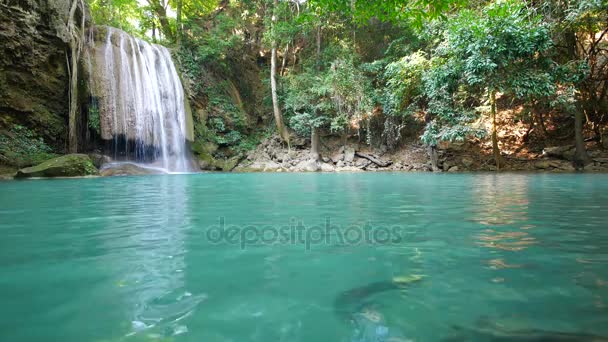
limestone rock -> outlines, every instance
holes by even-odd
[[[67,135],[67,124],[68,102],[66,96],[69,84],[65,52],[68,47],[68,40],[65,20],[68,16],[70,1],[66,0],[44,1],[0,1],[0,107],[2,111],[0,121],[9,117],[32,129],[49,144],[57,148],[64,148]]]
[[[453,166],[447,171],[451,173],[455,172],[459,172],[459,170],[458,166]]]
[[[89,156],[82,154],[70,154],[48,160],[36,166],[25,168],[17,171],[16,178],[45,177],[75,177],[91,175],[98,175],[98,169],[93,164]]]
[[[534,167],[537,169],[541,169],[541,170],[545,169],[549,169],[551,166],[551,162],[548,160],[540,160],[534,163]]]
[[[565,145],[567,146],[548,147],[543,150],[543,155],[547,156],[548,157],[552,157],[567,160],[572,160],[574,156],[575,152],[575,147],[571,145]]]
[[[146,175],[153,174],[163,174],[164,172],[160,170],[152,168],[148,168],[132,163],[111,163],[105,165],[100,172],[101,176],[107,177],[116,176]]]
[[[320,171],[323,172],[333,172],[335,171],[335,167],[331,164],[327,163],[321,163],[320,167]]]
[[[112,159],[108,156],[102,154],[94,153],[90,153],[92,154],[88,154],[88,155],[95,166],[99,169],[100,169],[104,166],[102,165],[108,164],[112,162]]]
[[[348,163],[352,163],[354,161],[355,155],[355,149],[352,147],[346,147],[344,153],[344,162]]]
[[[294,169],[295,172],[315,172],[319,171],[320,167],[319,163],[316,160],[312,159],[308,159],[310,160],[306,160],[302,161],[295,166]]]
[[[462,166],[463,165],[466,169],[470,169],[471,167],[474,163],[473,159],[469,157],[465,156],[461,159]]]

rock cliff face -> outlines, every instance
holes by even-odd
[[[69,12],[70,0],[0,0],[0,129],[16,123],[27,126],[44,138],[47,143],[61,149],[67,137],[68,89],[68,74],[66,64],[67,38],[66,22]]]

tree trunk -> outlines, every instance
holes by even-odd
[[[167,15],[166,8],[157,0],[148,0],[148,3],[156,14],[159,20],[161,27],[162,32],[167,39],[172,40],[174,39],[174,35],[171,28]]]
[[[276,38],[273,37],[271,51],[271,88],[273,107],[274,116],[277,127],[278,132],[283,140],[290,146],[290,139],[289,134],[284,124],[282,115],[280,107],[279,107],[277,91],[277,45]],[[276,14],[278,6],[278,0],[274,0],[274,12],[272,17],[273,29],[274,30],[277,19]]]
[[[438,157],[437,148],[435,145],[431,145],[429,146],[428,147],[428,153],[431,161],[432,169],[435,172],[439,172],[438,161]],[[444,170],[447,171],[449,170]]]
[[[78,125],[77,119],[78,105],[78,63],[80,56],[82,44],[82,38],[79,36],[84,34],[84,3],[80,0],[73,0],[69,14],[69,17],[67,23],[67,27],[70,37],[69,48],[70,46],[70,62],[68,62],[68,70],[70,74],[69,101],[68,130],[68,153],[76,153],[78,150],[78,133],[77,129]],[[74,22],[76,12],[79,2],[82,7],[82,21],[80,31],[76,29]]]
[[[290,45],[291,44],[287,43],[283,57],[281,68],[281,70],[279,74],[281,77],[285,76],[285,71],[287,63],[288,55],[290,49]]]
[[[311,153],[311,158],[317,161],[320,160],[321,156],[319,150],[320,143],[320,139],[318,131],[318,128],[312,126],[311,131],[311,150],[310,155]]]
[[[311,129],[311,155],[313,159],[317,160],[317,161],[321,159],[319,148],[320,143],[319,140],[319,136],[318,127],[313,126]],[[320,74],[321,68],[321,25],[317,26],[316,49],[316,69]],[[319,114],[315,113],[315,117]]]
[[[497,170],[500,171],[502,160],[498,144],[497,129],[496,116],[497,112],[496,105],[496,89],[492,89],[490,92],[491,120],[492,118],[492,137],[491,135],[493,154]]]
[[[177,0],[176,19],[176,43],[178,47],[180,46],[182,33],[182,9],[183,1],[181,0]]]
[[[589,163],[590,160],[586,150],[583,135],[583,119],[584,115],[580,109],[577,109],[575,113],[575,153],[573,163],[574,167],[578,170],[584,169],[585,165]]]

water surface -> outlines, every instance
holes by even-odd
[[[378,325],[413,341],[464,340],[492,340],[497,336],[530,334],[583,333],[608,336],[608,175],[385,174],[210,174],[0,182],[0,341],[351,341],[361,337],[361,326],[357,326],[357,315],[371,310],[383,318]],[[221,227],[232,234],[219,235]]]

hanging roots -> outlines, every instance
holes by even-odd
[[[68,144],[68,151],[71,153],[76,153],[78,148],[77,129],[78,93],[78,62],[82,53],[85,30],[85,8],[83,0],[73,0],[70,9],[67,24],[67,29],[70,40],[69,45],[70,50],[69,57],[67,51],[66,54],[68,75],[70,79],[70,83],[68,96],[69,102],[69,121]],[[80,28],[75,25],[76,16],[76,9],[81,8],[81,19]]]

